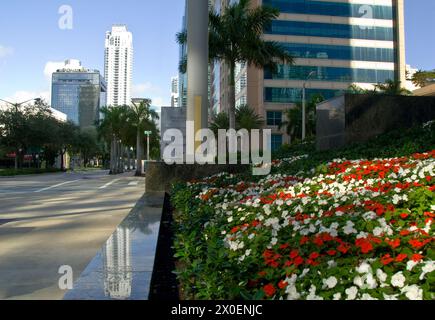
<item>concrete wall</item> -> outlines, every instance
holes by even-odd
[[[409,128],[415,125],[421,124],[435,119],[435,97],[398,96],[380,95],[358,95],[346,94],[346,95],[332,99],[318,105],[317,110],[318,117],[317,122],[317,150],[327,150],[340,147],[354,143],[363,142],[392,130],[400,128]]]

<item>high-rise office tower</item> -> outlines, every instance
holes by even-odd
[[[106,83],[98,70],[93,70],[85,69],[78,60],[66,60],[63,68],[53,73],[52,78],[52,107],[66,115],[67,119],[82,127],[86,127],[93,126],[99,118],[99,111],[102,106],[106,105]]]
[[[179,77],[177,76],[171,78],[171,107],[179,107]]]
[[[320,94],[326,99],[339,95],[352,84],[365,88],[373,88],[373,84],[384,82],[389,79],[400,81],[404,87],[406,82],[405,69],[404,15],[403,0],[251,0],[251,7],[266,5],[280,9],[280,16],[265,30],[264,39],[281,43],[295,58],[295,66],[280,65],[277,73],[273,74],[269,71],[240,64],[236,73],[236,104],[246,103],[256,110],[266,121],[267,128],[273,129],[272,147],[277,147],[283,143],[290,142],[290,138],[278,126],[284,119],[284,111],[302,100],[302,89],[305,82],[308,101],[314,94]],[[224,111],[228,106],[228,68],[221,64],[220,71],[220,108]],[[221,9],[237,0],[220,0]]]
[[[127,30],[127,26],[123,25],[113,25],[111,31],[106,32],[105,47],[105,78],[107,82],[107,105],[131,105],[132,74],[133,62],[133,38],[132,33]]]

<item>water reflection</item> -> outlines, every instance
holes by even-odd
[[[121,299],[119,300],[127,299],[131,296],[132,286],[132,276],[131,253],[131,232],[128,228],[122,227],[118,227],[114,233],[106,243],[103,249],[104,271],[105,276],[104,283],[105,296],[114,299]]]

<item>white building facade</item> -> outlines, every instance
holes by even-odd
[[[132,33],[128,31],[127,26],[123,25],[113,25],[111,31],[106,32],[105,47],[105,78],[107,82],[107,105],[111,105],[115,106],[120,105],[130,105],[131,101],[132,80],[133,58],[133,38]]]

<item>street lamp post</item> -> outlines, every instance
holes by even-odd
[[[147,137],[147,161],[150,161],[150,135],[153,133],[150,131],[145,131],[144,133]]]
[[[15,109],[15,115],[17,115],[19,106],[20,106],[27,103],[32,101],[39,102],[42,100],[39,98],[33,98],[20,103],[14,103],[1,99],[0,100],[14,107]],[[19,169],[18,168],[18,150],[15,150],[16,154],[15,155],[15,170]],[[15,125],[16,126],[17,126],[16,122]]]
[[[303,84],[302,97],[302,141],[305,141],[306,139],[306,85],[310,78],[316,73],[315,71],[311,71],[307,77]]]

